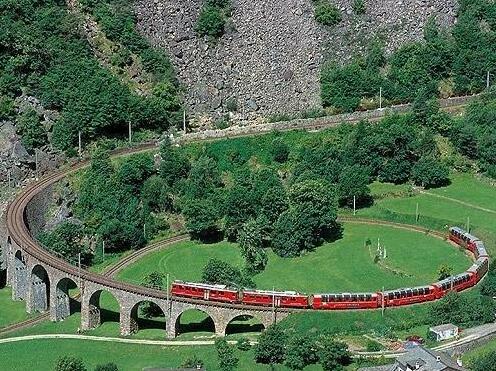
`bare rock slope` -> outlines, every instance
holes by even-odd
[[[232,100],[237,102],[239,115],[244,117],[301,111],[320,106],[319,74],[324,61],[330,59],[345,60],[363,50],[372,38],[379,37],[385,40],[387,50],[391,51],[405,42],[421,38],[424,24],[430,16],[434,16],[442,26],[448,27],[454,23],[457,5],[455,0],[366,0],[366,14],[356,16],[352,9],[353,0],[332,0],[343,12],[343,20],[338,26],[331,29],[320,25],[314,20],[314,6],[311,0],[232,0],[232,15],[225,35],[215,44],[195,34],[194,28],[203,0],[136,0],[135,7],[139,29],[154,45],[162,47],[169,52],[178,74],[178,78],[185,87],[185,99],[189,109],[198,115],[225,112],[227,101]]]

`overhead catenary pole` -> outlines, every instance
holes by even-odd
[[[166,278],[166,293],[167,307],[170,314],[170,299],[169,292],[170,294],[169,281],[169,273],[167,273]]]
[[[128,129],[129,143],[132,143],[132,132],[131,121],[129,121],[128,124]]]
[[[102,240],[102,255],[104,261],[105,259],[105,240]]]
[[[486,88],[489,89],[490,87],[490,72],[488,69],[486,79]]]
[[[353,215],[356,215],[356,196],[354,196],[353,199]]]
[[[183,130],[186,135],[186,112],[187,111],[183,110]]]
[[[78,271],[79,283],[79,287],[82,287],[81,282],[81,253],[78,253]]]
[[[382,290],[382,312],[381,310],[382,314],[382,318],[384,316],[385,306],[385,297],[384,292],[385,290],[383,285]]]
[[[82,156],[82,134],[80,130],[78,133],[78,154],[81,159]]]
[[[38,152],[36,148],[35,151],[35,179],[38,180]]]
[[[418,222],[419,218],[419,204],[417,201],[416,206],[415,221]]]
[[[467,220],[467,231],[470,232],[470,218],[468,215]]]
[[[379,95],[379,99],[380,107],[378,108],[382,109],[382,87],[380,87]]]
[[[8,187],[11,188],[11,169],[8,169]]]

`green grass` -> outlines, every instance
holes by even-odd
[[[152,345],[138,345],[62,339],[51,339],[47,340],[37,340],[25,341],[0,345],[2,356],[0,360],[0,370],[29,371],[33,370],[42,371],[53,370],[58,358],[63,355],[68,355],[80,357],[84,360],[88,370],[93,370],[97,364],[106,363],[110,361],[115,362],[120,371],[134,371],[141,370],[145,367],[179,367],[184,360],[195,355],[204,361],[207,370],[218,370],[218,364],[216,352],[214,346],[182,347],[167,347]],[[256,365],[253,359],[253,351],[243,352],[236,350],[236,354],[240,359],[239,370],[250,371],[254,368],[261,369],[269,369],[265,366]],[[317,366],[308,369],[318,370]],[[54,348],[58,351],[47,351]],[[284,370],[283,366],[276,369]]]
[[[491,254],[496,253],[496,223],[496,187],[491,185],[488,181],[479,179],[467,174],[452,174],[452,182],[449,186],[428,190],[432,195],[415,193],[411,196],[405,195],[399,197],[378,199],[372,207],[358,211],[358,215],[391,220],[396,220],[414,224],[417,204],[420,218],[418,224],[438,230],[446,230],[446,226],[458,225],[465,228],[469,221],[472,233],[483,239]],[[388,185],[389,192],[401,193],[405,186],[394,186]],[[495,212],[481,210],[477,207],[489,209]],[[457,200],[470,204],[471,205],[460,204]],[[436,197],[440,195],[451,199]]]
[[[0,328],[25,320],[30,317],[25,311],[26,306],[24,301],[12,301],[12,291],[8,286],[0,290],[0,306],[1,310],[0,321]]]
[[[343,239],[326,244],[301,257],[295,258],[281,258],[269,251],[269,261],[265,271],[255,276],[254,280],[258,288],[294,290],[308,293],[354,291],[379,291],[384,285],[385,289],[426,284],[437,280],[437,269],[441,264],[446,263],[452,266],[456,272],[463,272],[471,263],[463,253],[441,240],[419,233],[395,228],[348,223],[345,225]],[[201,270],[209,258],[220,258],[242,268],[243,260],[236,244],[224,242],[208,245],[187,241],[149,255],[122,271],[118,277],[123,280],[137,283],[147,274],[155,270],[170,274],[170,280],[177,279],[195,281],[201,280]],[[386,249],[388,256],[384,262],[385,268],[373,262],[378,239]],[[364,246],[366,239],[373,241],[372,247]]]

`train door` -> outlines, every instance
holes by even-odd
[[[204,291],[204,300],[209,300],[210,298],[210,290],[206,289]]]
[[[279,307],[281,306],[281,298],[279,297],[274,297],[274,306]]]

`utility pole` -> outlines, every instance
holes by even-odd
[[[36,148],[35,151],[35,179],[38,180],[38,152]]]
[[[169,281],[169,273],[167,273],[166,278],[166,298],[168,311],[170,317],[170,311],[171,313],[170,306],[170,297],[169,292],[170,294]]]
[[[356,215],[356,196],[354,196],[353,199],[353,215]]]
[[[384,291],[384,285],[382,288],[382,317],[384,317],[385,305],[385,297],[384,293],[385,289]]]
[[[128,126],[128,130],[129,142],[131,145],[132,141],[132,132],[131,121],[129,121]]]
[[[186,134],[186,112],[187,111],[183,110],[183,126],[184,134]]]
[[[78,269],[79,283],[79,287],[82,287],[81,282],[81,253],[78,253]]]
[[[80,158],[82,158],[82,134],[80,130],[78,133],[78,149],[79,147],[78,153]]]

